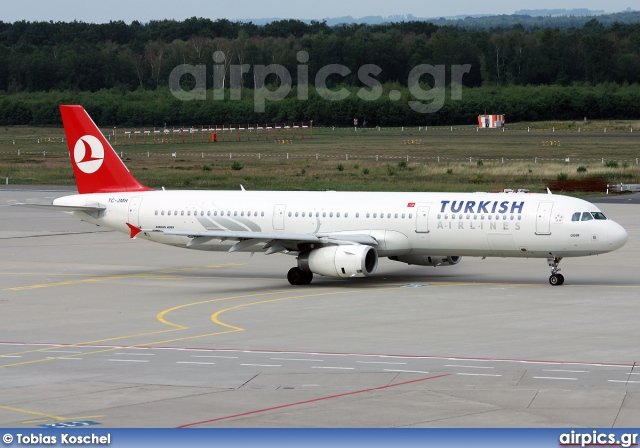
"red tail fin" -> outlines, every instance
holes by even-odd
[[[79,105],[61,105],[60,109],[77,186],[80,194],[104,192],[145,191],[151,190],[139,183],[129,171],[100,131],[83,107]]]

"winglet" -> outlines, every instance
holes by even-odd
[[[547,192],[549,195],[553,195],[552,194],[551,190],[547,187]]]
[[[139,233],[142,231],[141,229],[129,223],[126,223],[127,225],[130,229],[130,238],[134,240],[138,233]]]

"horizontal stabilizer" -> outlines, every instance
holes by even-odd
[[[101,205],[73,206],[46,204],[22,203],[12,204],[15,206],[40,209],[44,209],[61,211],[66,212],[72,212],[76,211],[83,212],[95,212],[102,211],[106,209],[106,207]]]

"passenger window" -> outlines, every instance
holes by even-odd
[[[358,218],[359,218],[359,213],[356,213],[355,217]]]
[[[412,219],[412,214],[410,213],[408,217],[410,218],[408,219]]]
[[[264,212],[261,212],[261,217],[264,217]]]
[[[323,212],[322,216],[323,218],[326,217],[326,212]]]
[[[347,218],[348,217],[348,213],[345,213],[344,217]]]
[[[587,212],[583,212],[582,217],[582,221],[586,221],[594,219],[593,218],[591,214],[592,213]]]
[[[333,216],[333,211],[332,213],[331,211],[329,216],[332,218]]]
[[[577,212],[573,214],[572,219],[573,222],[578,221],[580,221],[581,213],[579,212]]]
[[[339,218],[340,216],[340,212],[337,212],[336,217]]]
[[[156,210],[155,213],[155,215],[158,215],[158,210]]]
[[[298,212],[295,212],[295,217],[298,217]]]
[[[401,216],[402,220],[403,219],[405,218],[405,214],[403,213]],[[439,217],[441,215],[438,215],[438,219]]]
[[[366,215],[366,218],[369,218],[370,216],[370,215],[368,212]]]
[[[373,218],[377,218],[377,213],[374,213],[373,216]]]

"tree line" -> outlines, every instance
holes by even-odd
[[[441,92],[448,98],[437,112],[428,114],[416,112],[407,103],[415,99],[407,88],[392,86],[401,96],[395,100],[389,98],[390,87],[386,85],[380,98],[367,101],[358,97],[356,88],[345,89],[350,94],[344,100],[330,101],[312,90],[307,100],[298,100],[295,89],[285,98],[278,101],[267,101],[264,114],[255,112],[252,90],[245,90],[240,100],[215,101],[210,94],[206,100],[180,101],[165,87],[154,90],[138,90],[127,93],[116,93],[106,89],[94,92],[59,91],[0,94],[0,125],[61,125],[58,104],[83,104],[96,123],[103,126],[145,127],[254,124],[314,122],[314,126],[353,126],[353,119],[358,118],[360,127],[366,122],[366,127],[387,126],[477,125],[477,115],[485,112],[506,114],[507,123],[524,121],[601,119],[637,119],[640,101],[640,85],[601,84],[596,86],[518,86],[463,88],[461,99],[456,101],[449,99],[450,89]]]
[[[593,18],[579,28],[526,28],[522,25],[484,30],[440,25],[420,21],[375,25],[345,25],[330,27],[324,22],[278,21],[261,26],[250,23],[194,18],[183,21],[113,22],[105,24],[37,22],[0,23],[0,124],[59,124],[58,103],[83,103],[100,124],[158,126],[163,124],[285,122],[315,119],[317,124],[349,125],[354,117],[366,118],[371,125],[397,125],[472,124],[479,113],[505,113],[510,121],[545,119],[618,118],[623,119],[638,118],[640,71],[640,23],[604,25]],[[445,65],[447,86],[442,93],[447,99],[437,113],[419,113],[407,105],[416,98],[407,85],[411,71],[422,64]],[[170,74],[179,65],[204,66],[205,101],[179,101],[169,90]],[[284,100],[267,102],[265,112],[255,113],[256,66],[281,66],[266,78],[266,84],[273,92],[289,81],[293,87]],[[347,67],[349,73],[333,73],[326,78],[326,89],[348,92],[347,97],[339,102],[327,100],[322,91],[314,89],[315,76],[330,63]],[[357,94],[364,88],[357,69],[371,63],[380,68],[374,77],[383,91],[375,99],[363,100]],[[452,101],[452,66],[470,66],[462,78],[462,100]],[[309,92],[305,101],[298,99],[299,73],[308,73]],[[221,76],[225,101],[213,100],[214,74]],[[436,83],[427,73],[419,79],[425,92]],[[181,77],[182,86],[188,90],[195,85],[192,74]],[[290,81],[279,75],[281,70],[290,74]]]
[[[170,72],[181,63],[207,66],[207,87],[212,88],[214,65],[222,66],[229,80],[231,66],[247,64],[249,68],[238,81],[243,87],[254,88],[255,65],[277,64],[287,68],[295,85],[299,66],[307,66],[311,82],[321,68],[329,64],[342,64],[352,71],[347,77],[330,76],[328,86],[344,83],[351,86],[359,85],[358,68],[366,64],[374,64],[382,68],[376,79],[382,83],[396,82],[406,87],[410,71],[419,64],[471,65],[471,71],[463,78],[466,87],[517,85],[569,85],[580,82],[594,85],[605,82],[634,84],[640,82],[640,23],[604,26],[594,18],[580,28],[563,29],[553,28],[525,29],[522,25],[488,30],[468,29],[416,21],[378,25],[346,25],[330,27],[324,22],[305,23],[297,20],[282,20],[259,26],[249,23],[194,18],[179,22],[170,20],[152,21],[147,24],[116,22],[106,24],[35,22],[0,23],[0,89],[8,92],[61,90],[96,91],[107,88],[128,91],[168,86]],[[273,74],[268,81],[274,85],[283,81]],[[308,54],[308,61],[300,62],[299,54],[302,50]],[[216,52],[224,58],[217,63],[214,59]]]

